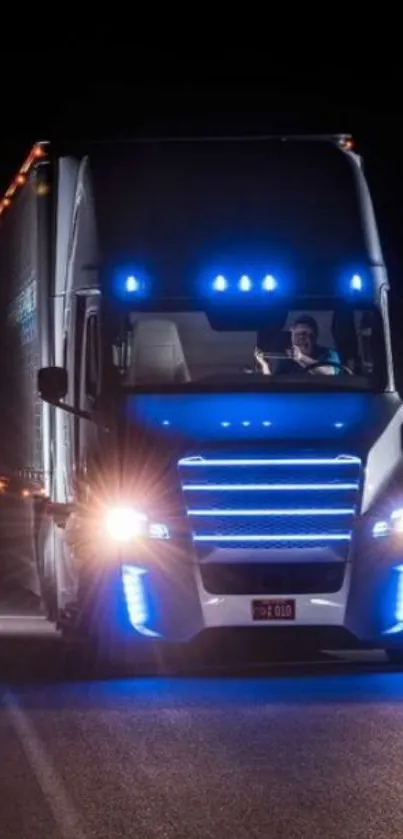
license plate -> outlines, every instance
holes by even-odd
[[[296,617],[295,599],[262,599],[252,601],[252,616],[254,621],[294,621]]]

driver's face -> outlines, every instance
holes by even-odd
[[[303,353],[309,356],[313,352],[315,344],[315,337],[313,331],[309,327],[301,325],[292,329],[292,343]]]

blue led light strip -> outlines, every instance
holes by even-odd
[[[181,486],[184,491],[266,491],[296,491],[300,490],[307,491],[313,491],[358,490],[359,486],[358,482],[351,482],[347,483],[329,484],[324,483],[312,484],[242,484],[219,484],[215,483],[197,484],[192,484],[186,483]]]
[[[398,578],[395,609],[395,624],[383,633],[386,635],[394,635],[403,632],[403,565],[398,566],[395,566],[393,570],[398,573]]]
[[[288,509],[188,509],[188,516],[222,517],[241,516],[312,516],[321,516],[354,515],[354,508],[332,509],[333,508],[309,509],[303,509],[299,508],[295,509],[290,508]]]
[[[276,534],[265,535],[261,534],[251,535],[222,535],[218,534],[208,535],[193,535],[193,540],[200,542],[290,542],[307,542],[318,541],[322,542],[331,541],[350,541],[351,537],[351,533],[331,534],[321,533],[323,534],[313,534],[309,535],[303,534],[290,534],[286,535],[282,534],[274,535]]]
[[[207,459],[197,456],[180,459],[178,463],[179,466],[196,467],[201,466],[205,467],[214,466],[226,466],[230,467],[237,466],[315,466],[344,465],[361,464],[361,459],[354,456],[341,456],[334,458],[323,458],[267,459]]]
[[[121,571],[123,588],[127,610],[130,622],[133,628],[142,635],[155,638],[160,636],[146,626],[149,618],[143,581],[143,577],[147,574],[147,570],[136,566],[124,565]]]

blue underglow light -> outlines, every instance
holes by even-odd
[[[133,628],[141,634],[150,637],[158,637],[158,633],[148,629],[146,625],[149,620],[149,614],[144,586],[144,576],[148,573],[146,569],[135,566],[127,565],[122,565],[122,578],[123,590],[130,622]]]
[[[277,286],[277,283],[275,278],[271,275],[266,275],[263,280],[262,283],[262,289],[269,292],[274,291]]]
[[[247,292],[251,290],[252,286],[252,282],[249,276],[245,275],[242,275],[239,281],[239,289],[244,292]]]
[[[222,275],[217,275],[213,282],[213,288],[215,291],[222,292],[227,290],[228,286],[228,282],[224,276]]]
[[[350,286],[351,290],[356,291],[361,291],[363,286],[363,282],[361,276],[358,274],[354,274],[351,279],[350,282]]]
[[[140,283],[138,279],[133,275],[129,275],[126,280],[126,291],[132,293],[132,292],[136,292],[140,290]]]

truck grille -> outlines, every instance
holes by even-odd
[[[346,562],[337,562],[289,563],[216,563],[208,562],[200,564],[201,577],[203,585],[206,591],[212,594],[223,595],[267,595],[330,594],[338,591],[342,588],[346,567]]]
[[[197,456],[182,458],[178,464],[180,479],[193,539],[197,548],[274,548],[278,549],[297,548],[329,548],[341,558],[347,557],[353,521],[358,505],[361,469],[361,460],[352,454],[327,457],[221,457],[215,454],[207,457]]]

